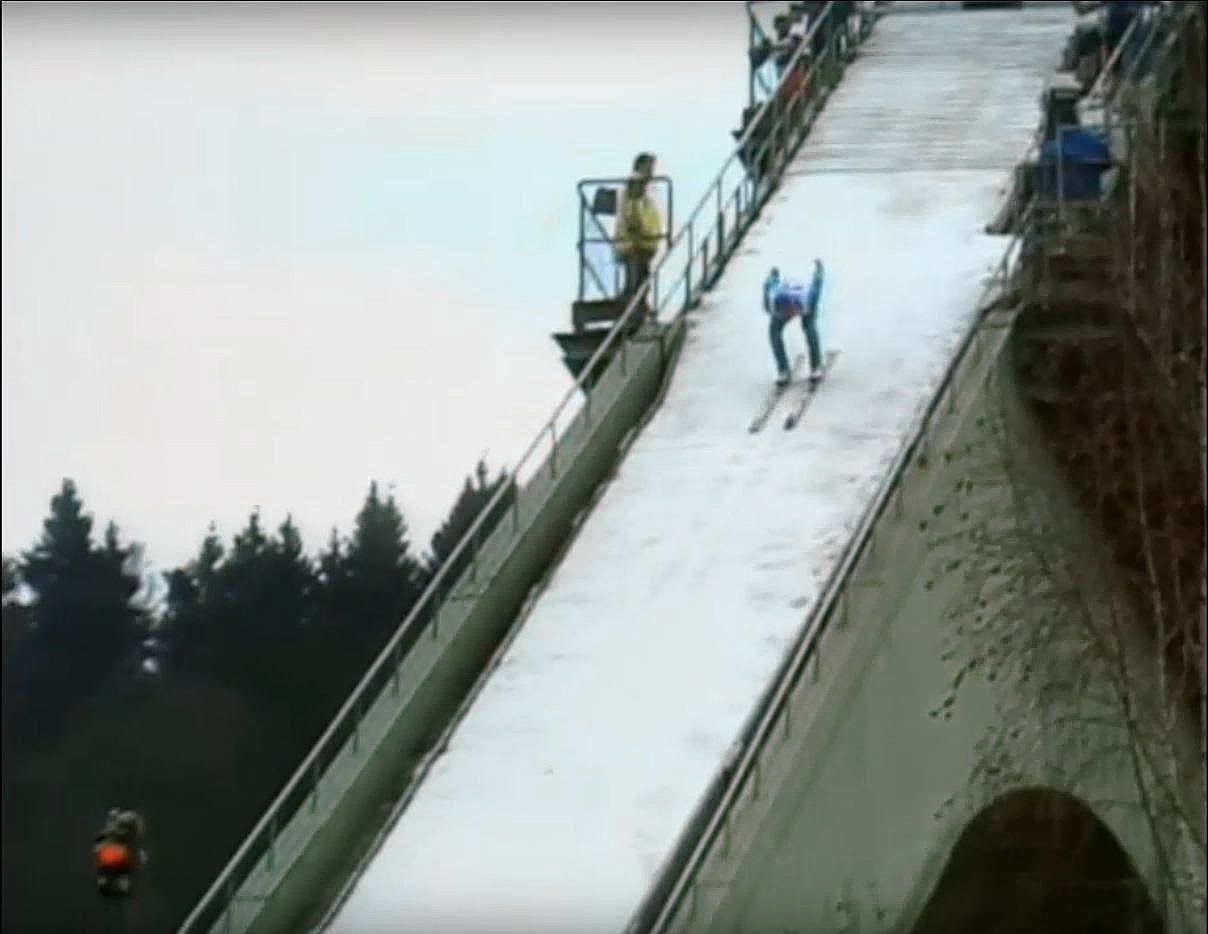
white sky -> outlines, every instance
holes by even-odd
[[[624,928],[797,632],[920,410],[935,392],[1007,242],[983,232],[1038,121],[1037,99],[1071,23],[1071,10],[887,17],[824,111],[784,183],[692,323],[667,399],[635,444],[518,633],[335,918],[332,932],[613,932]],[[761,435],[749,436],[746,426],[775,373],[758,291],[770,265],[803,277],[817,256],[828,268],[819,321],[823,346],[841,353],[799,428],[783,431],[784,403]],[[793,323],[785,333],[790,354],[802,351],[801,329]]]
[[[623,174],[638,149],[653,149],[677,183],[677,208],[688,209],[728,152],[745,94],[745,21],[741,4],[575,5],[321,5],[218,13],[202,5],[192,11],[41,12],[5,2],[3,46],[2,544],[5,554],[32,545],[62,477],[73,477],[99,524],[113,517],[161,568],[192,557],[211,519],[229,537],[256,504],[273,527],[291,510],[313,553],[335,523],[347,530],[372,478],[393,486],[422,549],[481,453],[497,468],[517,457],[570,383],[549,333],[566,327],[576,284],[574,183],[581,176]]]

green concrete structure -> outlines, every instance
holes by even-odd
[[[315,922],[333,899],[403,795],[423,757],[439,752],[439,736],[511,627],[520,621],[527,596],[575,527],[578,518],[621,455],[623,447],[663,386],[685,327],[682,319],[668,326],[649,326],[622,341],[586,403],[559,433],[541,467],[520,490],[511,509],[478,550],[476,558],[439,605],[438,613],[391,671],[377,695],[360,714],[356,726],[285,826],[271,829],[271,840],[239,888],[224,899],[225,911],[210,922],[214,931],[298,931]]]
[[[1120,842],[1172,932],[1202,929],[1203,851],[1188,832],[1199,825],[1202,768],[1198,731],[1190,716],[1170,724],[1156,691],[1155,653],[1134,619],[1104,623],[1110,612],[1127,612],[1109,569],[1032,430],[1014,375],[1013,311],[988,314],[961,361],[946,395],[894,489],[808,654],[783,694],[739,794],[718,817],[702,857],[653,931],[911,931],[959,836],[972,819],[1015,790],[1040,788],[1071,795],[1086,805]],[[1088,628],[1104,626],[1121,641],[1106,653],[1087,648]],[[1016,637],[1010,660],[986,657],[1006,633]],[[1152,822],[1152,800],[1167,798],[1160,820]],[[1045,571],[1046,560],[1062,553],[1073,558]],[[990,545],[970,545],[970,532],[990,536]],[[984,595],[991,605],[979,611],[972,595]]]

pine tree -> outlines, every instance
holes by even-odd
[[[319,554],[316,564],[316,587],[314,607],[316,625],[310,628],[318,631],[315,638],[325,640],[337,638],[334,632],[339,629],[350,599],[349,571],[344,541],[334,527],[331,532],[326,550]]]
[[[372,483],[365,501],[357,516],[353,533],[341,562],[334,548],[324,559],[328,604],[339,639],[338,655],[333,653],[333,663],[341,667],[337,680],[350,684],[360,677],[407,615],[419,593],[419,565],[410,553],[406,522],[393,496],[381,497],[376,483]]]
[[[8,787],[9,766],[14,765],[23,758],[23,751],[15,743],[30,733],[28,706],[32,695],[30,648],[33,633],[30,608],[12,599],[20,583],[18,564],[13,558],[5,557],[3,561],[4,573],[4,600],[0,610],[0,691],[2,695],[0,706],[0,722],[2,729],[0,764],[4,767],[4,787]]]
[[[84,567],[92,550],[91,536],[93,519],[85,513],[73,481],[65,478],[59,493],[52,497],[50,515],[44,520],[42,538],[35,548],[24,555],[21,570],[22,577],[38,595],[40,605],[50,606],[56,598],[65,598],[68,593],[57,589],[74,574]]]
[[[345,562],[344,543],[339,534],[337,529],[333,527],[328,542],[327,550],[320,553],[317,564],[319,581],[322,587],[331,590],[338,590],[345,586],[347,571]]]
[[[17,569],[21,580],[30,588],[35,598],[29,614],[33,632],[29,641],[29,712],[50,732],[58,727],[64,715],[98,690],[123,665],[136,662],[139,645],[147,632],[148,614],[132,600],[142,585],[137,568],[132,567],[133,546],[122,545],[116,524],[107,525],[102,546],[95,549],[92,540],[93,518],[86,513],[73,481],[64,480],[60,492],[52,498],[50,516],[44,521],[43,535],[35,547],[23,555]]]
[[[282,634],[298,630],[307,625],[312,615],[315,596],[318,588],[314,565],[305,554],[300,534],[289,515],[278,528],[276,536],[268,542],[265,558],[265,570],[270,590],[267,599],[271,608],[271,615]],[[278,646],[279,651],[289,651],[287,646]]]
[[[317,723],[324,727],[345,698],[359,672],[354,671],[353,653],[348,647],[350,588],[344,541],[333,527],[326,549],[317,558],[311,614],[299,644],[299,669],[306,673],[313,688],[309,696],[309,706]]]
[[[173,656],[182,668],[201,679],[265,697],[272,703],[288,703],[297,681],[296,656],[303,627],[310,615],[315,588],[314,570],[291,518],[287,518],[273,538],[264,533],[258,511],[252,511],[246,526],[234,537],[229,553],[225,553],[212,528],[202,545],[197,560],[168,574],[169,633]]]
[[[501,487],[507,485],[507,490],[479,528],[477,538],[480,543],[486,539],[514,501],[515,485],[502,470],[494,480],[489,480],[489,470],[484,460],[479,460],[472,477],[467,477],[463,488],[448,517],[431,539],[430,551],[425,562],[427,579],[431,579],[448,560],[459,541],[469,530],[478,516]],[[452,586],[472,558],[472,550],[464,550],[455,560],[445,578],[446,584]]]
[[[2,595],[4,599],[14,594],[19,584],[19,571],[15,559],[8,556],[3,556],[3,586]]]
[[[217,571],[226,552],[212,523],[196,558],[188,564],[164,573],[167,590],[165,624],[168,639],[170,664],[177,672],[194,676],[213,675],[215,665],[217,620],[222,615],[223,597]]]

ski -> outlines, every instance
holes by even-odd
[[[765,426],[775,408],[778,401],[793,384],[794,380],[798,377],[805,363],[806,356],[802,354],[795,357],[790,374],[789,382],[783,385],[774,382],[749,426],[749,433],[757,433]]]
[[[818,385],[826,378],[835,359],[838,355],[838,351],[830,351],[825,354],[822,366],[822,375],[816,379],[809,378],[799,397],[795,400],[795,405],[786,418],[784,425],[785,430],[791,430],[796,426],[804,414],[813,398]]]

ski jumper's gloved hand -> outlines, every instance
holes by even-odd
[[[820,259],[815,259],[813,276],[809,287],[807,299],[807,307],[809,314],[816,312],[823,284],[824,276],[824,269]]]
[[[771,315],[773,312],[772,301],[774,293],[779,286],[781,280],[780,273],[777,267],[773,266],[763,284],[762,295],[762,303],[765,314]]]

